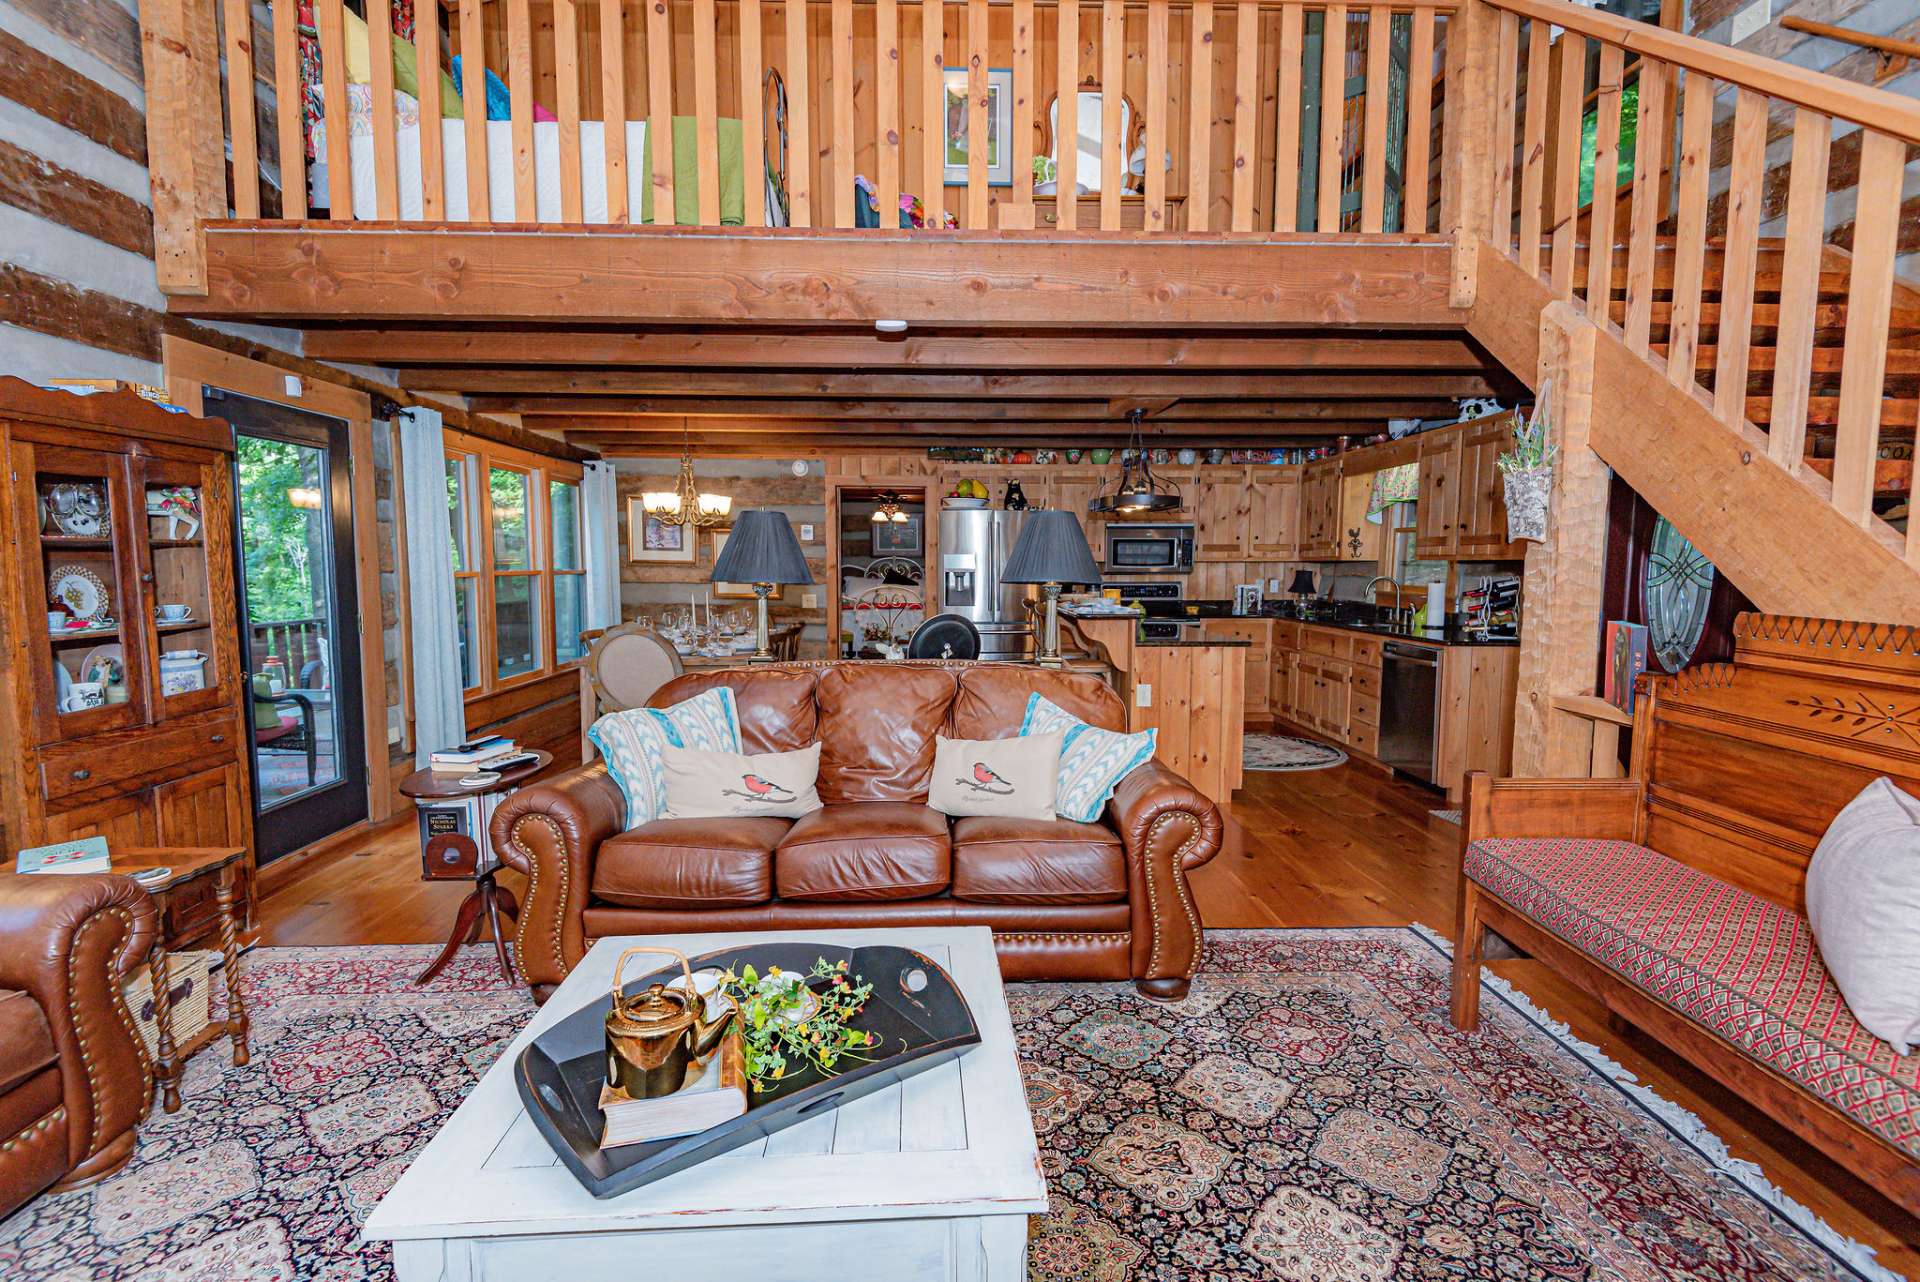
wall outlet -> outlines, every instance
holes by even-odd
[[[1136,706],[1140,708],[1152,708],[1152,685],[1148,683],[1138,683],[1135,688],[1135,698]]]
[[[1767,27],[1771,18],[1771,0],[1757,0],[1734,15],[1731,22],[1730,43],[1737,46]]]
[[[818,608],[819,600],[818,594],[813,592],[808,592],[802,594],[802,606],[806,609],[814,609]]]
[[[1277,596],[1281,590],[1281,582],[1279,578],[1276,577],[1267,579],[1267,594]]]
[[[283,389],[286,396],[291,399],[301,399],[303,395],[303,384],[300,376],[286,373],[283,377]]]
[[[800,527],[800,541],[809,543],[813,541],[815,536],[814,532],[815,528],[813,524],[802,524]]]

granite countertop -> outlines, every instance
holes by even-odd
[[[1296,622],[1304,625],[1352,632],[1394,640],[1445,647],[1518,646],[1518,638],[1500,639],[1482,639],[1474,637],[1458,626],[1450,626],[1437,635],[1426,632],[1390,627],[1386,625],[1324,619],[1305,619],[1269,614],[1259,616],[1278,622]]]
[[[1135,643],[1136,648],[1151,647],[1219,648],[1233,647],[1246,648],[1251,647],[1252,642],[1245,639],[1213,638],[1170,639],[1136,639]]]

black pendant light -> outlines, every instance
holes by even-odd
[[[1136,513],[1174,510],[1181,506],[1181,498],[1176,491],[1153,475],[1148,453],[1143,444],[1141,426],[1145,411],[1136,408],[1129,413],[1131,432],[1129,447],[1122,452],[1121,474],[1114,491],[1104,492],[1088,504],[1088,511],[1095,513]]]

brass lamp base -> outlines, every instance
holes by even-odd
[[[771,661],[768,599],[775,585],[768,583],[754,583],[753,588],[756,598],[756,641],[751,660],[755,662],[766,662]]]
[[[1065,665],[1059,650],[1058,599],[1061,590],[1060,584],[1048,582],[1042,586],[1045,597],[1045,616],[1040,646],[1035,661],[1038,665],[1059,668]]]

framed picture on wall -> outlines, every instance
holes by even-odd
[[[628,537],[630,562],[692,563],[695,559],[696,531],[685,526],[667,522],[646,513],[642,499],[636,496],[628,500]]]
[[[905,520],[872,523],[872,549],[875,557],[920,555],[923,540],[922,515],[908,513]]]
[[[714,581],[711,585],[713,597],[729,599],[753,599],[755,595],[752,584]],[[712,562],[716,565],[730,535],[730,530],[714,530],[711,535]]]
[[[1012,186],[1012,112],[1013,104],[1012,71],[1008,69],[988,69],[987,152],[987,177],[990,186]],[[968,176],[968,162],[970,153],[967,67],[947,68],[943,73],[944,98],[944,184],[965,186]]]

